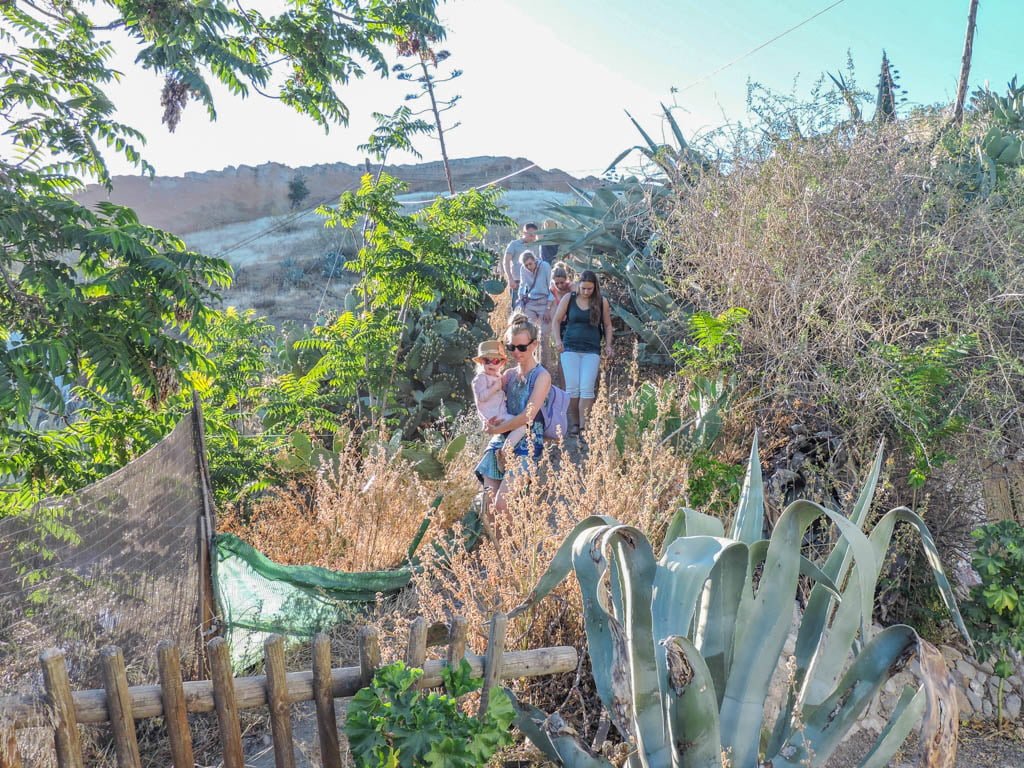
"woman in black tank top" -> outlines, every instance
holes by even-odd
[[[570,398],[569,414],[571,434],[574,428],[583,433],[596,395],[596,383],[602,350],[609,359],[612,354],[612,331],[610,305],[602,295],[596,273],[588,270],[581,274],[577,291],[562,297],[552,319],[551,333],[557,350],[561,353],[561,362],[566,388]]]

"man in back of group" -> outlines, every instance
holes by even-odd
[[[510,242],[505,251],[502,263],[504,275],[508,283],[509,289],[514,301],[518,291],[520,282],[520,257],[523,252],[531,248],[531,246],[537,239],[538,226],[534,223],[525,223],[522,228],[520,237]]]

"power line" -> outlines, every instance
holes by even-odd
[[[844,2],[846,0],[837,0],[833,3],[800,22],[720,67],[685,86],[675,91],[678,93],[682,93],[710,79],[716,75],[740,62],[778,40],[803,26]]]

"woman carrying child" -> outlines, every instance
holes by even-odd
[[[501,376],[508,418],[498,423],[493,418],[483,429],[493,436],[476,468],[476,474],[483,484],[495,512],[502,513],[507,509],[506,499],[512,478],[542,456],[544,441],[544,424],[539,415],[551,388],[551,377],[547,370],[537,362],[535,355],[539,334],[537,326],[521,313],[515,313],[504,336],[507,351],[515,365]],[[519,428],[525,428],[525,434],[512,445],[510,466],[506,469],[499,464],[498,453]]]
[[[476,407],[484,429],[493,423],[501,423],[513,418],[507,409],[503,377],[504,368],[508,360],[504,344],[496,339],[479,343],[477,355],[473,359],[477,366],[477,372],[471,384]],[[504,447],[495,454],[499,470],[505,471],[506,456],[526,433],[526,426],[523,425],[506,434]]]

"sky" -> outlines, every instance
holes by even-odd
[[[662,135],[659,102],[676,103],[676,118],[688,136],[745,118],[747,83],[752,80],[779,91],[804,95],[824,72],[842,72],[851,53],[858,87],[874,90],[883,48],[898,71],[910,105],[953,101],[957,87],[969,0],[838,0],[789,0],[448,0],[439,7],[449,33],[443,47],[452,53],[448,63],[465,73],[447,88],[463,98],[449,116],[462,124],[447,137],[450,157],[490,155],[528,158],[543,168],[560,168],[576,175],[599,174],[621,150],[641,140],[623,111],[628,110],[655,136]],[[122,120],[143,131],[148,140],[144,154],[162,176],[274,162],[294,167],[331,162],[361,163],[365,155],[356,148],[374,128],[371,112],[391,112],[411,89],[407,83],[370,76],[345,88],[342,95],[352,112],[349,126],[334,126],[329,133],[278,103],[256,96],[243,100],[217,89],[218,119],[211,123],[200,104],[190,103],[175,134],[160,124],[160,78],[132,66],[133,51],[122,48],[114,65],[126,73],[123,82],[110,90]],[[1024,78],[1024,59],[1014,55],[1024,23],[1024,0],[980,0],[970,89],[987,82],[999,92],[1018,70]],[[436,141],[423,136],[416,142],[424,161],[440,159]],[[111,158],[114,173],[136,173],[126,162]],[[754,49],[805,21],[802,25],[752,54]],[[416,162],[414,157],[395,155],[394,162]]]

